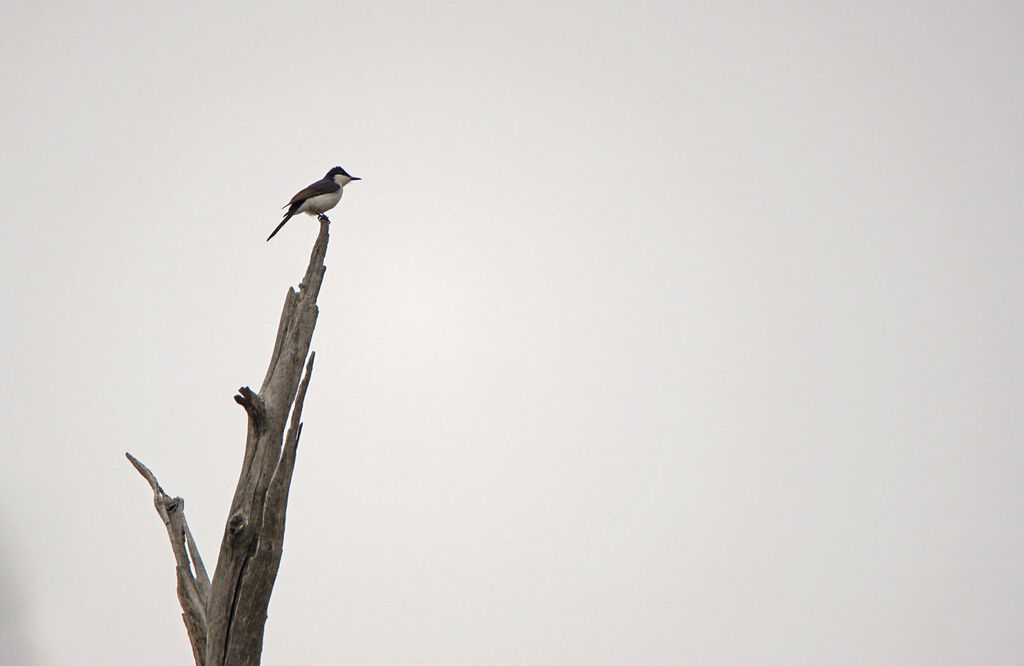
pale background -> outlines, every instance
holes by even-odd
[[[232,392],[263,377],[286,288],[300,279],[317,226],[304,216],[264,243],[290,196],[338,163],[359,177],[336,210],[315,348],[318,353],[289,511],[284,561],[269,612],[265,664],[1024,664],[1024,227],[1024,5],[1018,2],[841,3],[509,2],[138,3],[4,2],[0,15],[3,305],[0,441],[0,663],[42,665],[191,663],[174,591],[173,560],[147,485],[122,457],[128,449],[152,467],[170,493],[185,496],[188,516],[211,569],[240,463],[246,419]]]

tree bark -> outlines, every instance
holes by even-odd
[[[150,470],[129,453],[125,455],[153,488],[155,506],[167,530],[176,564],[178,598],[197,666],[254,666],[260,663],[267,608],[281,559],[288,496],[302,424],[301,413],[315,358],[309,349],[318,313],[316,302],[326,268],[324,264],[329,237],[329,219],[320,216],[320,230],[304,277],[298,290],[288,290],[269,367],[258,394],[243,386],[234,398],[247,412],[248,428],[241,472],[234,494],[213,579],[209,578],[184,517],[184,500],[167,496]]]

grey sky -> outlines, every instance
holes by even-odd
[[[1019,292],[1024,284],[1024,14],[1019,3],[561,3],[200,3],[4,3],[0,12],[4,224],[0,230],[4,299],[0,496],[0,582],[10,587],[0,608],[0,657],[46,664],[188,664],[191,656],[174,594],[172,558],[145,484],[122,457],[128,449],[153,468],[169,493],[181,494],[207,564],[213,566],[244,443],[244,413],[230,400],[234,390],[262,379],[285,290],[300,278],[316,228],[299,217],[265,243],[290,195],[338,163],[358,177],[332,215],[334,224],[283,561],[267,628],[265,664],[1009,664],[1024,660],[1024,448],[1024,320]]]

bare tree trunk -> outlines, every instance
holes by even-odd
[[[152,487],[156,509],[166,527],[176,562],[177,593],[197,666],[254,666],[260,663],[267,607],[281,559],[287,502],[301,428],[301,412],[315,357],[309,348],[318,313],[316,301],[326,269],[324,263],[329,237],[329,219],[321,215],[320,229],[304,279],[297,290],[288,289],[270,365],[258,394],[244,386],[234,398],[248,414],[248,430],[242,467],[230,510],[213,579],[208,576],[184,516],[184,500],[167,496],[150,470],[129,453],[125,454]]]

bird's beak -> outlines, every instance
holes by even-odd
[[[361,178],[359,177],[354,177],[350,176],[350,179],[354,181],[361,180]]]

